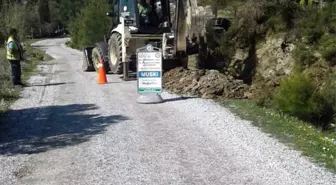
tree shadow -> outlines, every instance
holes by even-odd
[[[34,86],[53,86],[64,85],[69,84],[73,84],[76,82],[62,82],[58,83],[53,83],[39,84],[28,84],[27,86],[31,87]]]
[[[121,115],[102,116],[97,113],[99,108],[93,104],[71,104],[73,105],[54,106],[40,107],[10,111],[1,115],[0,132],[0,155],[34,154],[35,153],[45,152],[52,149],[76,145],[90,140],[91,137],[99,134],[103,134],[106,128],[111,125],[129,119]]]

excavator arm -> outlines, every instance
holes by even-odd
[[[215,16],[212,11],[210,7],[197,6],[197,0],[176,0],[176,6],[174,14],[174,19],[172,20],[173,24],[172,26],[174,34],[174,49],[173,51],[175,56],[185,56],[197,47],[196,52],[199,52],[199,47],[206,42],[206,27],[208,22],[215,19]]]
[[[174,42],[174,47],[173,54],[176,56],[185,55],[187,51],[186,36],[187,27],[186,22],[187,15],[186,8],[187,0],[176,0],[176,5],[173,23],[172,27],[173,29],[175,39]]]

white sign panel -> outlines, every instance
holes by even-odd
[[[137,65],[138,71],[137,75],[138,79],[138,93],[142,94],[143,93],[161,93],[162,91],[162,53],[158,51],[145,51],[143,52],[139,52],[137,56],[138,66]],[[152,50],[152,48],[145,48],[148,50]]]

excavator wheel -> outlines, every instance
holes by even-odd
[[[101,43],[97,43],[95,47],[93,48],[92,53],[92,57],[93,65],[94,67],[97,72],[99,71],[99,67],[98,66],[100,62],[100,60],[103,60],[103,63],[106,74],[107,73],[109,69],[107,57],[107,44],[103,42],[99,42]]]
[[[113,33],[110,38],[109,41],[108,47],[109,59],[109,63],[111,71],[114,74],[122,74],[123,72],[122,53],[122,44],[121,35],[117,33]]]

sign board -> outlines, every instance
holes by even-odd
[[[162,54],[161,49],[157,48],[155,48],[151,45],[147,45],[146,47],[138,49],[137,52],[137,69],[138,93],[142,94],[147,93],[161,93],[162,91]]]

